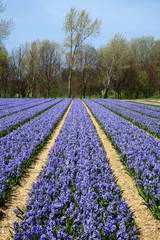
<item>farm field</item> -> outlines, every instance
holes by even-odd
[[[23,100],[23,104],[17,99],[0,99],[0,111],[3,115],[0,119],[0,129],[4,121],[6,128],[8,119],[8,129],[2,130],[4,132],[10,129],[5,135],[0,137],[0,202],[1,206],[0,213],[0,233],[1,239],[6,239],[10,235],[8,225],[13,226],[12,234],[14,239],[146,239],[160,239],[159,223],[160,215],[160,147],[159,135],[160,129],[160,108],[148,105],[126,102],[118,100],[104,99],[73,99],[43,99]],[[11,116],[15,119],[23,119],[18,122],[15,120],[10,123]],[[130,124],[131,116],[135,118]],[[44,151],[46,155],[39,156]],[[9,109],[16,109],[12,113]],[[26,186],[23,182],[30,184]],[[16,206],[20,207],[15,211]],[[146,123],[145,128],[142,123]],[[53,134],[57,131],[56,136]]]

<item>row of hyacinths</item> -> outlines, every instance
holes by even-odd
[[[94,99],[94,101],[106,107],[110,110],[114,111],[114,112],[119,114],[121,116],[131,121],[137,125],[141,128],[148,131],[153,134],[154,134],[159,137],[160,137],[160,119],[151,117],[145,115],[134,111],[120,106],[116,105],[114,99],[113,101],[108,99],[109,100]]]
[[[130,102],[122,100],[114,99],[103,99],[104,101],[109,102],[109,101],[113,103],[122,107],[127,108],[140,113],[145,115],[160,119],[160,107],[158,106],[147,105],[139,103]]]
[[[27,203],[26,210],[22,217],[20,224],[14,221],[15,240],[22,239],[39,239],[43,240],[66,239],[75,239],[79,240],[96,239],[115,239],[119,240],[130,239],[137,239],[134,219],[133,214],[127,203],[121,199],[121,194],[120,190],[117,186],[110,167],[107,161],[105,152],[98,137],[97,133],[84,105],[81,100],[75,99],[68,114],[60,133],[48,157],[47,165],[41,171],[37,182],[32,184],[32,188],[29,194],[30,197]]]
[[[0,106],[4,108],[2,109],[0,109],[0,118],[4,117],[8,115],[13,114],[17,112],[21,111],[25,109],[27,109],[31,107],[36,106],[42,103],[44,103],[52,100],[50,99],[40,99],[42,100],[38,99],[39,100],[34,99],[31,101],[30,99],[29,103],[27,100],[23,100],[22,102],[17,102],[17,106],[15,102],[15,105],[13,100],[13,103],[10,105],[2,106]]]
[[[0,118],[0,135],[4,132],[10,130],[17,125],[18,125],[38,114],[39,114],[43,111],[57,103],[63,99],[54,99],[54,100],[43,102],[38,105],[34,106],[24,110],[19,111],[14,114]]]
[[[0,98],[0,110],[6,109],[22,105],[22,104],[33,103],[33,102],[35,103],[37,102],[38,104],[38,101],[47,101],[43,99],[27,98],[22,98],[24,99],[20,98]]]
[[[111,140],[114,145],[121,153],[122,161],[127,167],[130,172],[134,177],[140,194],[145,200],[153,215],[158,219],[160,219],[160,156],[160,141],[149,134],[133,125],[121,117],[115,114],[99,104],[87,99],[83,99],[104,129],[107,135]]]
[[[14,183],[18,181],[19,178],[22,174],[25,169],[30,163],[32,155],[36,150],[39,146],[41,144],[45,141],[47,137],[53,129],[56,124],[62,116],[67,107],[71,101],[71,99],[66,99],[61,102],[57,104],[37,117],[31,120],[20,127],[16,130],[12,132],[4,137],[0,139],[0,198],[0,205],[2,205],[5,199],[8,195],[8,190]]]

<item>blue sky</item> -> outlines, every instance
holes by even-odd
[[[160,0],[1,0],[6,6],[6,10],[1,17],[6,18],[13,18],[14,22],[14,27],[9,38],[5,41],[5,45],[8,51],[11,51],[11,49],[19,47],[20,43],[22,46],[26,41],[30,42],[38,39],[40,40],[47,39],[52,40],[61,44],[63,43],[64,36],[63,25],[66,14],[67,14],[72,6],[79,10],[86,9],[92,19],[98,18],[102,21],[101,32],[100,36],[96,39],[90,39],[89,41],[93,46],[97,48],[105,45],[113,38],[116,33],[122,33],[127,40],[138,37],[151,35],[155,37],[155,40],[160,39]]]

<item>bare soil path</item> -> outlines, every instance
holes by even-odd
[[[110,165],[115,175],[118,179],[118,184],[123,192],[122,196],[129,205],[134,213],[135,217],[135,220],[137,224],[137,227],[140,228],[140,233],[139,238],[143,240],[160,240],[160,232],[157,227],[160,227],[160,221],[156,220],[152,215],[149,209],[144,205],[144,200],[139,196],[138,191],[136,187],[135,182],[127,173],[124,169],[124,167],[120,161],[120,156],[113,147],[106,135],[101,128],[93,116],[91,112],[84,102],[84,104],[88,112],[97,131],[105,150],[107,154],[107,157],[109,160]]]
[[[39,174],[42,169],[42,165],[45,165],[45,161],[47,160],[48,154],[54,144],[57,137],[59,133],[72,104],[72,101],[71,104],[58,125],[55,129],[49,140],[47,142],[44,147],[39,153],[36,157],[34,162],[32,164],[26,171],[26,172],[22,178],[21,181],[18,186],[15,186],[14,189],[15,190],[11,195],[9,202],[5,204],[1,209],[0,207],[0,240],[4,240],[9,239],[10,234],[9,230],[9,226],[13,226],[14,219],[15,221],[16,219],[19,223],[19,217],[18,219],[13,211],[17,206],[24,209],[28,198],[28,193],[32,186],[32,183],[37,181],[37,178]]]
[[[153,105],[157,106],[155,105],[159,106],[160,106],[160,100],[143,100],[139,99],[136,99],[132,100],[125,100],[127,101],[140,103],[145,104],[149,104]]]

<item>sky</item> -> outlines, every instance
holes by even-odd
[[[97,18],[102,21],[101,29],[101,33],[99,37],[95,39],[88,39],[88,41],[93,47],[98,48],[101,46],[105,46],[113,38],[116,33],[121,33],[129,41],[133,38],[152,35],[156,40],[160,39],[160,0],[1,0],[6,5],[6,9],[1,18],[9,19],[12,18],[14,22],[14,25],[11,33],[9,37],[5,42],[6,49],[10,52],[12,49],[17,48],[21,45],[25,44],[26,41],[31,42],[35,40],[42,40],[47,39],[62,44],[65,36],[63,26],[66,14],[69,12],[71,7],[74,7],[80,11],[84,9],[88,12],[91,19],[94,20]]]

